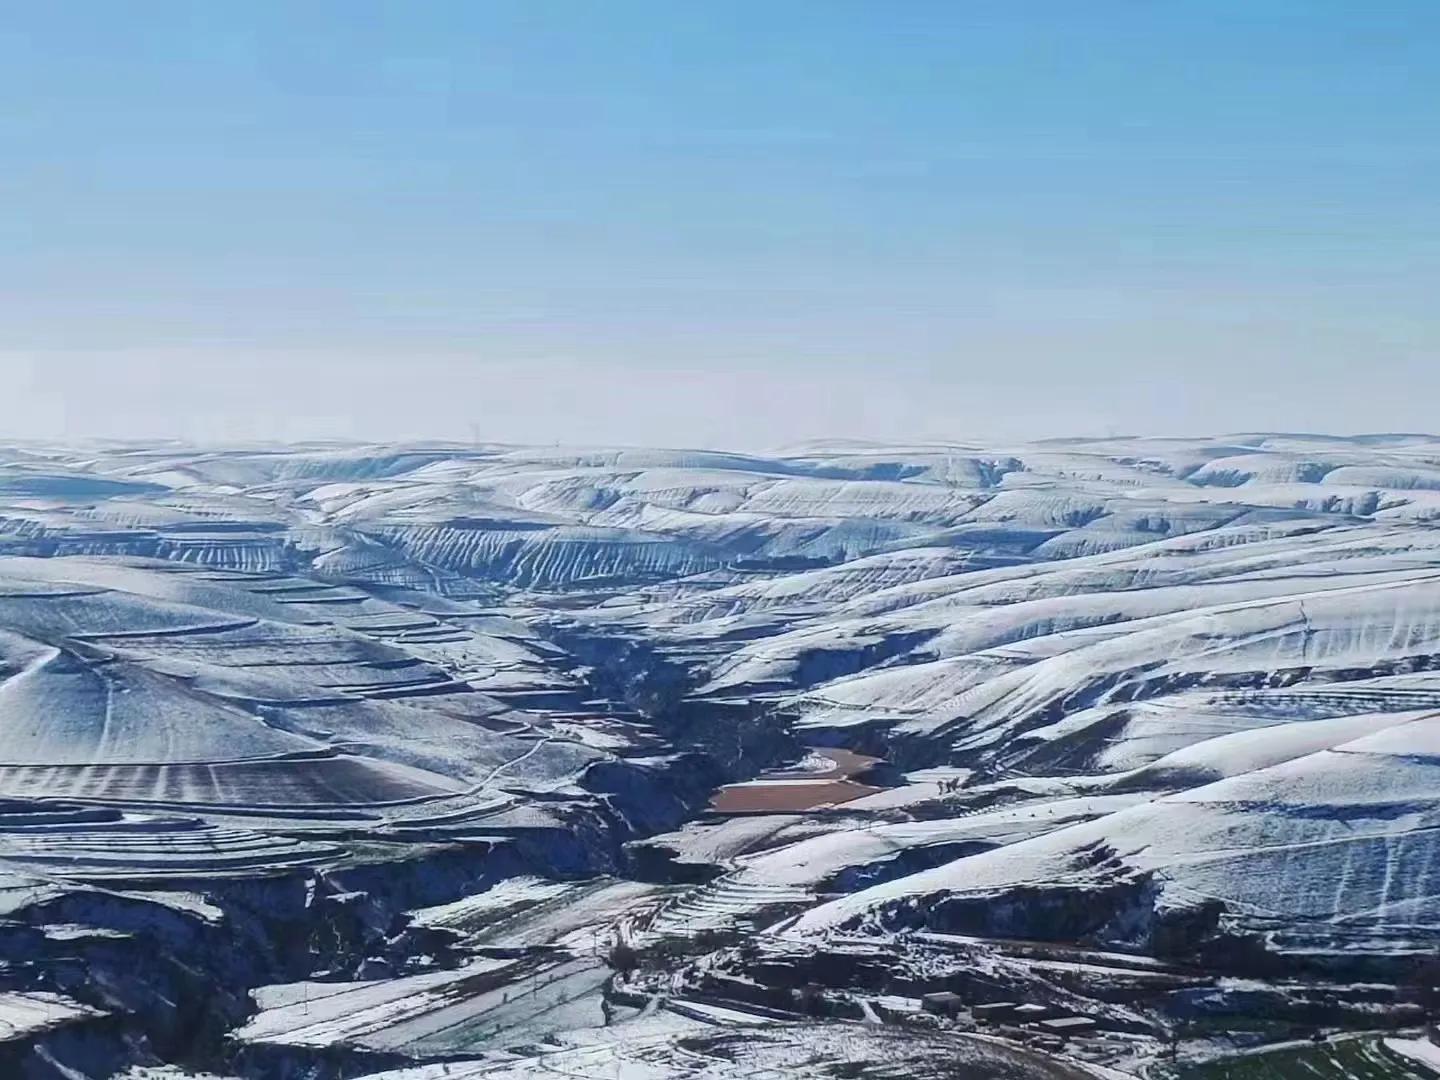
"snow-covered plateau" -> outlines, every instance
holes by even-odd
[[[1440,436],[1248,434],[1208,438],[1065,439],[1001,445],[810,444],[772,453],[463,444],[231,446],[31,443],[0,447],[0,1078],[296,1080],[869,1078],[1223,1076],[1226,1061],[1364,1061],[1365,1076],[1423,1077],[1440,1059],[1426,1033],[1440,1002]]]

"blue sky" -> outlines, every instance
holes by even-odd
[[[23,436],[468,437],[473,426],[492,439],[768,446],[821,435],[955,439],[1127,431],[1435,429],[1440,360],[1440,5],[1431,2],[928,2],[487,2],[213,4],[55,0],[10,11],[0,33],[0,432]]]

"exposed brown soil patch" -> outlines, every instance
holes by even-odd
[[[817,749],[811,750],[815,755],[830,760],[834,765],[826,770],[814,772],[805,772],[797,770],[776,770],[762,775],[761,780],[775,779],[837,780],[850,778],[866,771],[881,759],[855,753],[847,749],[826,749],[821,750]]]
[[[813,753],[832,762],[831,768],[812,772],[797,768],[776,770],[755,781],[723,787],[712,796],[711,809],[720,813],[765,813],[806,811],[851,801],[876,792],[881,789],[849,779],[871,768],[879,759],[855,753],[847,749],[812,748]]]
[[[806,811],[850,801],[876,792],[882,789],[848,780],[821,780],[816,782],[786,783],[761,781],[725,787],[716,792],[711,803],[712,810],[722,813],[765,813]]]

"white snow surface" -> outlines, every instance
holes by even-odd
[[[333,866],[367,830],[392,842],[492,842],[527,829],[563,837],[592,766],[669,751],[665,727],[598,695],[593,646],[636,679],[650,659],[678,677],[690,716],[759,718],[793,727],[798,743],[884,749],[912,781],[825,814],[683,828],[671,835],[679,862],[713,862],[724,872],[685,909],[648,890],[609,885],[587,899],[600,915],[565,913],[589,894],[531,879],[424,914],[518,943],[597,940],[627,906],[717,923],[810,905],[790,932],[808,938],[884,926],[899,911],[1047,889],[1133,889],[1159,912],[1216,905],[1285,941],[1290,930],[1356,942],[1440,932],[1440,728],[1440,437],[1238,433],[1215,437],[892,445],[832,441],[753,455],[709,450],[445,444],[194,447],[105,444],[0,446],[0,844],[0,869],[13,878],[186,893],[200,878]],[[818,903],[835,882],[863,883],[973,841],[971,854]]]

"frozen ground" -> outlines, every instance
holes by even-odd
[[[1440,438],[1247,433],[1214,438],[1058,440],[1008,445],[808,445],[764,455],[682,450],[428,444],[233,447],[12,445],[0,455],[0,1075],[90,1080],[211,1074],[245,1080],[562,1076],[1089,1076],[1144,1071],[1173,1051],[1183,1060],[1424,1021],[1440,973]],[[1395,1061],[1410,1044],[1367,1037],[1366,1062]]]

